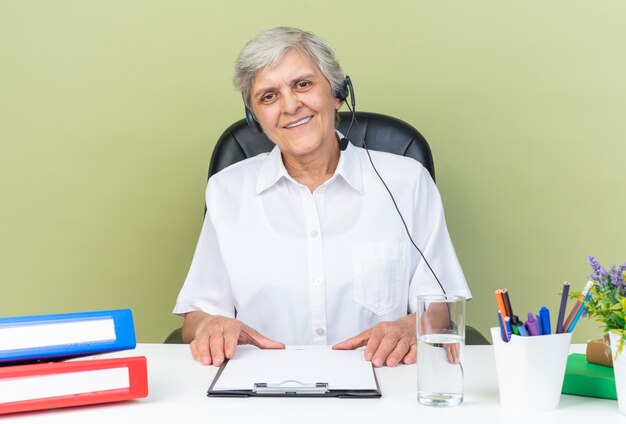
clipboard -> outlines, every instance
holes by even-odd
[[[235,357],[225,362],[220,368],[213,380],[207,393],[209,397],[325,397],[352,398],[381,398],[381,392],[373,366],[363,358],[363,350],[351,351],[341,351],[319,346],[288,347],[283,350],[264,350],[249,346],[239,346]]]

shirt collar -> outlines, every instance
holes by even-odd
[[[346,149],[341,151],[340,158],[333,176],[326,183],[334,180],[340,175],[348,184],[360,194],[363,194],[363,182],[361,165],[358,149],[350,143],[348,143]],[[256,187],[256,193],[259,194],[276,184],[283,178],[294,181],[287,171],[282,160],[281,150],[275,145],[265,160],[261,168]],[[345,137],[338,131],[336,131],[337,136],[340,140]]]
[[[348,141],[346,149],[341,152],[340,159],[338,163],[334,178],[339,175],[355,190],[360,194],[363,194],[363,178],[360,158],[359,158],[361,151],[351,143]],[[340,140],[345,137],[338,131],[336,131]]]
[[[258,195],[275,184],[282,178],[290,178],[286,169],[283,164],[280,150],[276,144],[264,161],[261,167],[256,187],[256,192]]]

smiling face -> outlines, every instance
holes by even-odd
[[[310,58],[296,50],[289,50],[276,66],[259,71],[255,77],[251,92],[250,102],[254,115],[268,138],[278,145],[286,161],[293,160],[300,162],[307,162],[313,160],[323,160],[338,151],[338,145],[335,133],[335,113],[342,103],[332,93],[330,84],[318,67]]]

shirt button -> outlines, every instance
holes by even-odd
[[[313,230],[310,234],[311,237],[316,237],[318,236],[318,232],[317,230]]]
[[[319,336],[323,336],[325,332],[326,331],[322,328],[317,328],[316,330],[316,334]]]
[[[322,286],[323,283],[321,279],[317,279],[314,281],[314,285],[318,287]]]

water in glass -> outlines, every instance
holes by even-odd
[[[464,338],[455,334],[428,334],[419,336],[417,350],[418,384],[418,402],[425,405],[434,406],[457,406],[463,402],[463,353]]]

